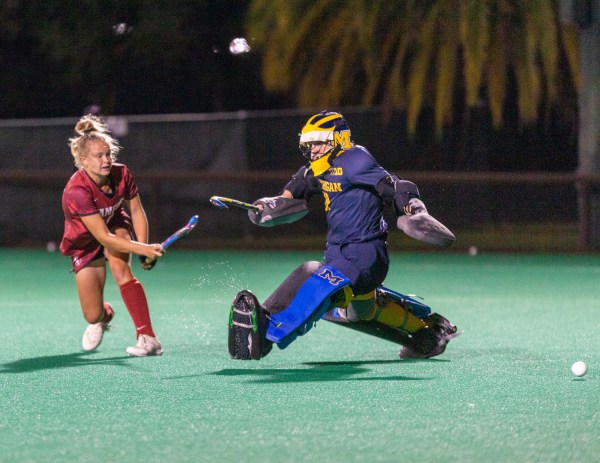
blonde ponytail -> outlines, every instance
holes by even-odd
[[[76,168],[82,168],[80,160],[88,155],[87,150],[87,145],[90,140],[100,140],[104,142],[108,145],[111,155],[112,161],[115,161],[121,148],[117,140],[113,138],[107,124],[101,117],[89,114],[82,117],[77,123],[74,130],[77,136],[69,138],[68,142],[74,161]]]

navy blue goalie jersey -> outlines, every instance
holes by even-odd
[[[384,178],[390,175],[372,156],[364,147],[356,146],[342,152],[334,158],[329,169],[322,175],[315,177],[309,165],[302,167],[285,188],[296,198],[309,199],[315,193],[323,193],[328,228],[327,235],[327,244],[338,245],[353,242],[362,242],[387,236],[387,225],[383,217],[383,200],[376,190],[377,184]]]

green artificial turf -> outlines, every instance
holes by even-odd
[[[170,251],[151,272],[144,272],[135,262],[135,274],[146,287],[155,329],[166,351],[162,358],[127,358],[124,349],[134,343],[134,329],[114,282],[108,281],[105,294],[117,312],[111,328],[97,352],[85,353],[80,349],[83,321],[68,260],[55,252],[0,249],[0,312],[2,319],[0,342],[0,462],[10,462],[392,462],[585,462],[598,461],[600,453],[600,284],[600,256],[543,255],[515,255],[452,253],[394,253],[386,287],[408,294],[415,294],[459,326],[464,334],[450,343],[445,354],[430,360],[399,360],[397,345],[324,322],[283,351],[276,348],[260,362],[231,360],[227,352],[227,324],[229,305],[238,290],[249,288],[262,300],[301,262],[321,258],[321,252]],[[576,359],[589,363],[589,373],[576,379],[569,368]]]

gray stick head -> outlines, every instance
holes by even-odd
[[[443,247],[447,247],[453,244],[456,238],[452,232],[447,227],[430,215],[426,213],[421,213],[412,215],[404,215],[397,218],[397,227],[407,235],[419,241]]]

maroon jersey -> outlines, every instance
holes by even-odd
[[[63,192],[62,205],[65,219],[64,226],[64,234],[60,246],[61,254],[71,257],[74,271],[78,271],[92,260],[102,255],[103,248],[82,222],[81,217],[99,213],[109,229],[121,228],[127,228],[134,237],[131,219],[124,207],[124,200],[130,200],[138,194],[138,189],[127,167],[122,164],[114,163],[111,168],[110,179],[112,190],[111,194],[103,193],[97,185],[84,170],[79,170],[72,175]]]

